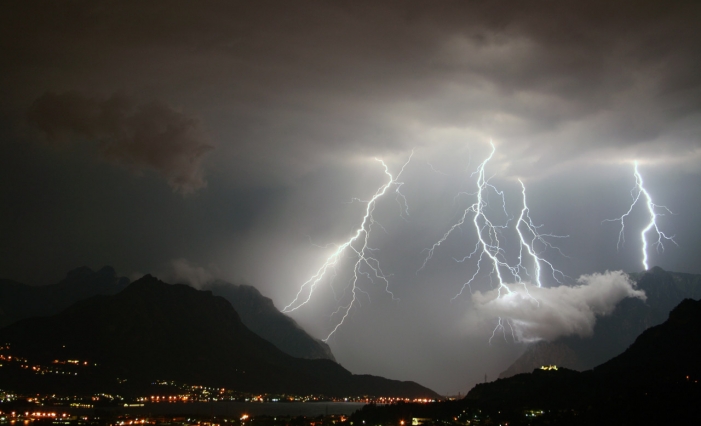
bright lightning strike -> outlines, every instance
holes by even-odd
[[[538,287],[542,287],[541,276],[541,264],[546,264],[552,272],[553,279],[560,284],[563,284],[559,278],[564,278],[565,274],[553,266],[552,263],[541,257],[539,253],[535,250],[536,243],[540,243],[545,248],[549,248],[557,250],[560,254],[564,256],[561,250],[550,243],[546,238],[565,238],[569,237],[552,234],[541,234],[537,231],[543,225],[535,225],[530,216],[530,210],[527,205],[526,196],[526,191],[524,183],[519,179],[522,190],[523,207],[515,228],[519,236],[521,246],[521,250],[519,254],[519,263],[517,266],[523,268],[522,264],[523,260],[523,249],[525,248],[533,261],[535,271],[533,278]],[[530,244],[522,232],[520,228],[522,224],[530,234]]]
[[[554,234],[540,234],[539,229],[542,225],[534,225],[526,200],[526,191],[524,183],[520,180],[522,196],[522,208],[520,214],[513,227],[519,238],[518,262],[513,266],[506,260],[506,252],[501,244],[499,236],[509,229],[509,220],[503,225],[495,224],[487,215],[484,209],[488,206],[487,195],[492,190],[501,201],[501,209],[508,216],[504,192],[499,190],[490,183],[485,173],[485,168],[494,155],[496,148],[492,142],[492,150],[488,157],[481,163],[473,174],[477,176],[477,180],[476,201],[465,209],[459,220],[430,248],[426,250],[428,253],[419,271],[423,269],[443,242],[444,243],[454,230],[462,227],[471,215],[474,228],[478,240],[473,251],[458,262],[464,262],[479,253],[475,271],[453,299],[459,297],[467,287],[472,291],[472,285],[481,271],[482,265],[486,262],[490,269],[489,275],[497,278],[498,297],[511,293],[502,271],[515,282],[523,284],[526,289],[524,279],[527,275],[538,287],[542,286],[541,273],[544,265],[551,270],[553,279],[560,284],[565,275],[542,256],[536,245],[540,245],[544,250],[549,248],[559,250],[549,242],[547,238],[565,238]],[[505,322],[511,330],[512,337],[514,337],[514,330],[511,321],[500,318],[492,334],[491,341],[499,329],[506,333]],[[532,274],[525,265],[524,249],[533,264]]]
[[[645,205],[649,215],[649,221],[646,227],[641,231],[640,235],[642,243],[642,264],[645,271],[649,269],[647,252],[648,244],[646,235],[653,229],[658,238],[653,243],[659,253],[660,250],[664,251],[663,240],[667,240],[677,245],[674,236],[668,236],[660,230],[657,221],[657,217],[665,215],[656,211],[661,209],[673,214],[666,206],[658,205],[653,202],[651,196],[644,187],[642,177],[638,170],[638,164],[636,160],[634,163],[634,174],[636,182],[635,186],[631,191],[633,200],[627,212],[615,219],[608,219],[603,222],[620,222],[621,226],[617,246],[619,249],[625,242],[624,234],[625,226],[625,220],[632,212],[635,206],[641,199]]]
[[[372,254],[373,249],[369,246],[369,239],[373,225],[382,226],[372,217],[377,201],[387,193],[391,187],[395,187],[394,191],[395,197],[400,206],[400,216],[405,219],[408,214],[408,207],[406,199],[400,190],[404,183],[398,180],[413,156],[413,150],[408,160],[404,163],[396,177],[391,174],[386,164],[381,160],[376,158],[382,165],[389,180],[378,189],[370,200],[365,202],[366,206],[363,218],[360,225],[349,239],[339,246],[326,260],[316,272],[300,288],[293,301],[281,311],[286,313],[293,312],[309,302],[317,285],[329,274],[335,275],[336,270],[342,257],[348,254],[355,258],[353,269],[353,276],[350,283],[351,293],[351,301],[346,305],[341,305],[331,316],[341,315],[341,318],[323,341],[328,341],[344,322],[358,299],[358,293],[368,294],[358,286],[360,275],[373,282],[373,276],[384,284],[385,290],[394,300],[398,300],[389,289],[389,282],[382,270],[379,262]],[[369,271],[360,270],[364,265]]]

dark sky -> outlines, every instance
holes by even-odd
[[[32,284],[54,283],[74,267],[111,265],[132,279],[148,272],[169,280],[198,284],[213,278],[255,285],[281,308],[291,302],[299,288],[361,224],[365,203],[387,181],[379,157],[394,175],[415,150],[401,177],[410,215],[402,219],[394,191],[377,200],[369,243],[398,301],[361,275],[359,296],[343,326],[328,340],[337,359],[351,371],[417,381],[441,393],[465,392],[486,374],[495,378],[523,349],[525,341],[573,333],[586,334],[598,314],[605,314],[622,298],[636,294],[617,273],[576,280],[583,274],[642,270],[640,232],[645,226],[645,207],[637,204],[626,222],[625,243],[617,250],[619,224],[601,221],[621,216],[630,207],[634,159],[655,202],[673,211],[658,219],[661,228],[679,244],[666,243],[664,252],[649,251],[651,264],[678,272],[701,273],[701,5],[694,1],[643,1],[239,2],[22,2],[2,2],[0,17],[0,276]],[[518,177],[526,184],[531,217],[542,233],[570,236],[551,240],[562,250],[544,249],[542,256],[566,274],[563,287],[548,279],[536,293],[544,308],[537,311],[522,297],[494,300],[495,274],[478,274],[472,290],[451,301],[476,270],[475,260],[456,263],[474,249],[477,239],[471,217],[442,244],[420,272],[426,254],[476,198],[476,168],[491,152],[490,139],[497,149],[484,173],[504,195],[505,210],[492,190],[486,214],[500,226],[505,260],[514,264],[518,247],[513,226],[522,206]],[[309,303],[291,315],[314,335],[323,339],[339,321],[333,310],[348,303],[353,254],[347,252],[336,270],[336,280],[322,279]],[[514,320],[517,339],[489,339],[499,316]]]

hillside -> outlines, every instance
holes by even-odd
[[[692,422],[701,420],[701,412],[698,408],[698,399],[701,395],[701,362],[701,301],[686,299],[671,311],[668,320],[643,332],[627,350],[613,359],[593,369],[581,373],[565,369],[554,371],[539,370],[475,386],[465,398],[466,403],[491,411],[509,412],[513,415],[528,409],[545,409],[552,413],[549,420],[566,424],[590,424],[596,420],[620,424],[647,424],[651,421],[673,423],[681,419]]]
[[[169,380],[200,385],[223,387],[243,391],[307,394],[323,394],[333,396],[356,395],[385,395],[415,397],[436,397],[434,392],[415,383],[394,381],[379,377],[354,375],[330,360],[304,360],[287,355],[247,328],[229,302],[206,291],[199,291],[184,285],[169,285],[147,275],[114,296],[98,296],[85,300],[54,316],[25,319],[0,330],[0,342],[9,343],[12,356],[27,358],[27,365],[46,366],[57,360],[79,360],[88,364],[79,374],[66,377],[0,368],[0,376],[4,388],[48,392],[138,392],[139,386],[157,380]]]
[[[701,424],[701,409],[698,403],[701,396],[701,301],[686,299],[671,311],[668,320],[643,332],[625,352],[592,370],[579,372],[564,368],[546,370],[540,369],[487,383],[477,384],[462,400],[425,405],[408,404],[380,407],[366,407],[349,418],[356,424],[397,424],[403,419],[418,417],[432,419],[432,424],[455,425],[475,424],[530,425],[630,425]]]
[[[231,303],[243,322],[249,329],[270,342],[284,352],[295,357],[309,359],[327,359],[336,361],[328,345],[321,341],[312,337],[291,318],[280,312],[274,305],[271,299],[263,296],[254,286],[232,284],[222,281],[215,281],[204,286],[204,289],[212,291],[214,295],[221,296]]]
[[[586,338],[575,336],[564,337],[552,342],[538,342],[529,346],[519,359],[500,374],[500,378],[510,377],[517,374],[532,371],[542,365],[556,364],[580,371],[592,368],[618,355],[631,345],[637,336],[647,329],[665,321],[671,310],[685,298],[697,299],[701,298],[701,275],[668,272],[658,267],[653,267],[648,271],[630,275],[640,289],[644,290],[647,296],[646,302],[636,298],[630,298],[622,300],[611,315],[598,318],[594,330],[593,336]]]
[[[21,319],[56,314],[78,301],[97,295],[113,295],[124,289],[129,283],[129,279],[117,276],[113,267],[106,266],[97,271],[82,267],[70,271],[62,281],[56,284],[37,286],[31,286],[10,280],[0,278],[0,328]],[[252,331],[274,344],[284,352],[298,358],[335,360],[330,348],[323,342],[312,337],[291,318],[280,312],[274,305],[271,299],[264,296],[253,286],[232,284],[218,280],[205,285],[204,289],[228,300],[239,314],[242,321]]]

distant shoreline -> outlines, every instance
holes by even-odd
[[[363,407],[366,403],[354,402],[248,402],[220,401],[218,402],[164,403],[146,403],[140,407],[126,407],[118,405],[108,406],[99,406],[92,408],[69,407],[67,406],[41,407],[41,411],[50,410],[59,413],[66,413],[78,415],[91,415],[97,410],[118,414],[141,415],[169,415],[216,416],[240,418],[244,414],[251,416],[267,415],[278,416],[313,416],[338,414],[349,415]],[[30,411],[36,411],[38,407],[31,405],[21,408]]]

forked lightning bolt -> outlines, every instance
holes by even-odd
[[[658,251],[664,249],[663,240],[667,240],[677,245],[674,236],[668,236],[660,230],[656,220],[659,216],[663,216],[665,213],[657,213],[656,209],[661,209],[673,214],[666,206],[658,205],[653,202],[651,196],[644,187],[642,177],[638,170],[638,162],[634,161],[634,174],[636,182],[635,186],[631,191],[631,195],[633,200],[627,212],[618,218],[604,220],[604,222],[620,222],[621,226],[617,246],[619,249],[625,242],[624,232],[625,228],[625,220],[632,212],[636,204],[642,199],[647,209],[649,216],[649,221],[647,225],[640,233],[642,244],[642,263],[644,270],[649,270],[647,250],[648,246],[646,234],[654,229],[654,232],[657,236],[657,240],[653,243]]]
[[[351,289],[351,301],[346,305],[341,305],[331,316],[340,314],[341,318],[323,341],[327,341],[339,328],[344,322],[358,299],[358,292],[366,293],[358,286],[360,275],[364,276],[373,282],[371,273],[379,280],[384,283],[385,291],[396,301],[395,295],[389,290],[389,283],[380,266],[380,262],[370,253],[373,249],[369,247],[369,239],[373,225],[380,225],[373,219],[373,214],[377,201],[389,191],[391,187],[395,187],[394,191],[396,198],[400,205],[400,217],[408,216],[408,208],[405,197],[400,191],[403,182],[398,180],[413,156],[413,151],[408,160],[404,163],[396,177],[391,174],[386,164],[381,159],[375,159],[381,163],[388,178],[387,182],[378,189],[370,200],[366,202],[365,212],[360,225],[349,239],[337,247],[336,251],[330,255],[317,271],[301,286],[293,301],[281,311],[286,313],[293,312],[309,302],[317,285],[330,273],[334,273],[342,257],[349,253],[355,258],[353,269],[353,274],[350,285]],[[369,271],[360,271],[363,266],[368,267]]]
[[[526,191],[524,183],[519,178],[519,183],[521,184],[523,205],[520,215],[515,228],[519,236],[521,246],[521,250],[518,257],[519,261],[518,267],[523,268],[523,249],[526,249],[533,261],[534,267],[534,274],[531,275],[537,286],[542,288],[541,275],[541,264],[543,263],[547,265],[551,271],[553,279],[559,284],[563,284],[560,278],[564,278],[565,274],[561,271],[555,268],[552,263],[541,257],[539,253],[535,248],[536,243],[540,243],[544,249],[550,248],[556,250],[562,255],[565,256],[560,249],[549,242],[546,238],[565,238],[570,237],[551,234],[541,234],[537,231],[543,225],[535,225],[530,216],[530,210],[527,205],[526,196]],[[530,234],[530,245],[521,230],[521,224],[527,229]]]
[[[492,142],[492,150],[488,157],[481,163],[473,174],[477,176],[477,184],[476,201],[464,210],[460,218],[431,248],[427,249],[428,253],[419,271],[424,268],[441,244],[446,241],[454,230],[463,226],[471,214],[474,228],[478,240],[473,251],[458,262],[463,262],[479,253],[475,271],[453,299],[459,297],[468,286],[472,290],[472,284],[476,279],[484,262],[490,265],[490,276],[495,276],[497,280],[498,298],[513,292],[507,285],[502,272],[506,272],[515,283],[522,283],[526,289],[524,279],[527,275],[538,287],[542,287],[541,274],[543,263],[551,270],[553,278],[559,283],[564,274],[555,268],[552,263],[542,258],[535,244],[540,243],[544,249],[551,248],[560,250],[547,241],[547,238],[564,238],[553,234],[541,234],[538,229],[543,225],[535,225],[530,216],[530,211],[527,205],[525,185],[519,180],[522,190],[522,209],[514,227],[519,239],[518,263],[512,266],[507,262],[505,249],[501,246],[499,235],[509,229],[509,220],[503,225],[494,224],[485,213],[485,209],[488,205],[486,194],[491,190],[501,199],[501,208],[507,216],[505,194],[490,183],[485,173],[485,168],[494,155],[496,148]],[[500,328],[505,333],[504,321],[510,326],[513,338],[513,326],[510,321],[499,318],[491,339]],[[532,274],[525,265],[524,249],[534,264]]]

